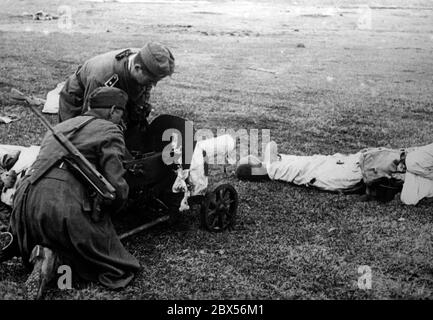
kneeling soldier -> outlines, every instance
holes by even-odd
[[[118,88],[100,87],[89,94],[88,103],[89,110],[83,115],[68,120],[57,125],[55,130],[64,134],[110,183],[116,189],[116,198],[111,204],[105,204],[100,214],[95,218],[92,202],[95,201],[87,187],[72,173],[63,159],[65,151],[49,131],[44,137],[38,157],[17,189],[9,228],[14,237],[14,246],[26,265],[33,269],[26,283],[26,291],[28,298],[41,298],[45,287],[57,272],[58,265],[67,265],[71,267],[74,276],[77,275],[86,280],[97,281],[110,288],[120,288],[125,286],[133,279],[134,275],[140,268],[139,263],[122,245],[113,227],[110,215],[121,208],[128,196],[129,188],[123,176],[125,172],[122,161],[125,151],[124,136],[118,125],[121,121],[127,100],[127,94]]]

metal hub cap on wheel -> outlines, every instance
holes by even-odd
[[[214,191],[207,194],[202,209],[202,215],[201,213],[203,227],[211,231],[217,232],[225,230],[233,226],[235,221],[238,203],[238,196],[236,190],[229,184],[223,184],[216,187]]]

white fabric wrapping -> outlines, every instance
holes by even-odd
[[[180,212],[182,212],[189,209],[190,208],[188,204],[188,198],[190,197],[191,193],[186,182],[187,177],[188,179],[189,170],[185,170],[181,168],[178,168],[177,172],[177,176],[175,181],[172,187],[172,192],[177,193],[184,192],[184,196],[181,202],[179,209]]]
[[[425,146],[419,147],[409,151],[406,157],[406,163],[407,171],[427,179],[433,180],[433,143]]]
[[[235,139],[227,134],[215,138],[198,141],[195,147],[191,162],[190,169],[189,180],[193,187],[191,194],[192,196],[205,194],[208,184],[208,177],[205,176],[204,167],[205,160],[203,156],[203,151],[205,151],[207,158],[217,164],[220,159],[225,161],[229,153],[235,149]]]
[[[433,180],[427,179],[409,172],[406,172],[405,176],[405,180],[401,194],[401,200],[404,204],[409,205],[415,205],[422,199],[428,197],[433,197]]]
[[[362,180],[362,173],[359,164],[360,153],[348,155],[338,154],[331,155],[319,155],[307,156],[281,155],[281,160],[273,162],[267,165],[268,174],[271,180],[280,180],[300,185],[313,186],[323,190],[332,191],[344,190],[353,187]]]
[[[53,114],[57,114],[59,109],[59,94],[63,87],[65,83],[66,82],[62,82],[58,84],[57,84],[56,88],[48,92],[47,96],[42,112],[45,113]]]
[[[200,141],[196,144],[189,169],[181,170],[183,169],[178,169],[177,173],[177,177],[172,187],[172,191],[175,193],[184,192],[184,196],[181,202],[179,210],[182,212],[189,209],[188,200],[189,196],[204,195],[208,186],[208,178],[205,174],[204,166],[206,161],[209,159],[213,159],[214,161],[225,160],[229,154],[235,147],[235,140],[229,135],[224,135],[216,138],[209,139]],[[206,160],[203,154],[204,150],[206,153]]]
[[[433,197],[433,143],[422,147],[415,148],[409,151],[406,157],[406,166],[407,170],[401,196],[401,201],[406,204],[411,205],[415,205],[422,199],[426,197]]]

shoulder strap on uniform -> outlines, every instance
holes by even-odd
[[[109,87],[114,87],[117,82],[119,81],[119,77],[117,73],[114,73],[104,84],[104,86]]]
[[[116,60],[120,60],[131,55],[132,54],[133,54],[132,50],[130,49],[125,49],[125,50],[119,53],[115,56]]]
[[[88,124],[97,118],[93,116],[90,116],[90,118],[85,120],[79,124],[67,135],[65,136],[69,139],[71,139],[74,135]]]

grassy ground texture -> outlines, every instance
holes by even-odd
[[[433,9],[429,1],[370,1],[371,9],[366,8],[367,1],[264,2],[214,1],[157,2],[136,4],[51,1],[0,1],[0,7],[0,115],[17,114],[21,120],[0,127],[0,144],[39,145],[45,130],[30,111],[12,101],[7,95],[12,87],[42,97],[75,70],[82,61],[99,53],[122,47],[139,47],[149,40],[161,41],[171,47],[178,66],[174,76],[159,83],[152,97],[155,114],[170,113],[193,120],[198,129],[269,129],[281,153],[304,155],[358,152],[361,148],[382,146],[396,148],[432,143],[433,90]],[[112,292],[96,284],[81,285],[69,291],[49,290],[47,298],[52,299],[322,299],[360,299],[431,298],[433,291],[433,221],[430,204],[421,203],[415,207],[404,206],[398,198],[386,204],[360,201],[359,196],[331,194],[278,182],[238,182],[231,173],[224,175],[221,168],[213,168],[212,183],[227,181],[234,185],[239,193],[240,203],[237,224],[233,231],[215,234],[200,230],[197,215],[184,214],[176,226],[162,225],[126,240],[125,245],[141,262],[143,269],[125,290]],[[27,273],[18,258],[0,265],[0,299],[20,299]],[[33,12],[40,10],[56,14],[60,5],[69,5],[72,13],[71,30],[56,21],[34,21],[21,15],[24,11]],[[358,288],[358,267],[368,265],[372,271],[372,289],[363,291]]]

